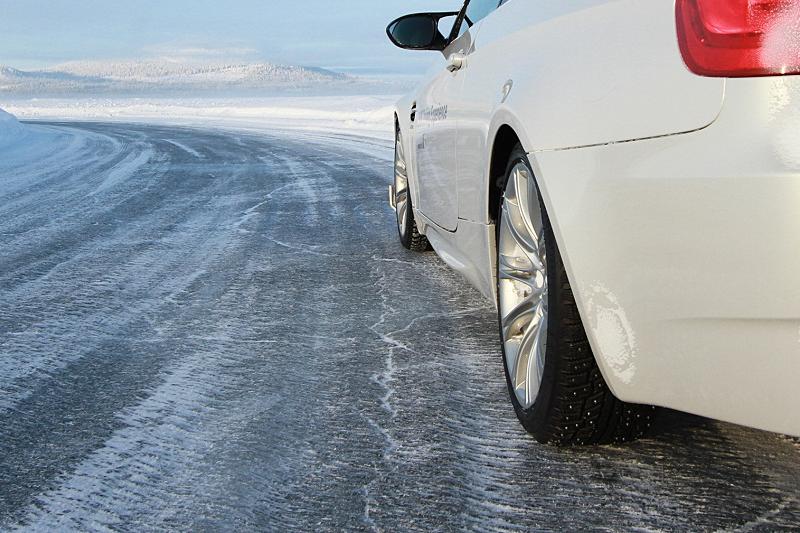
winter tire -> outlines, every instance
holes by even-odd
[[[505,372],[512,402],[520,422],[539,442],[559,445],[600,444],[626,442],[642,436],[652,423],[654,407],[623,403],[613,395],[602,376],[589,344],[545,208],[526,153],[518,145],[510,156],[497,225],[497,266],[499,322]]]
[[[424,252],[430,248],[427,238],[419,232],[415,219],[410,191],[404,144],[402,140],[401,132],[398,125],[396,129],[394,166],[394,184],[393,191],[397,225],[399,237],[403,246],[411,251]]]

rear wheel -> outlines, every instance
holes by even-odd
[[[498,269],[498,309],[505,370],[512,403],[523,426],[540,442],[561,445],[614,443],[632,440],[644,434],[651,424],[654,407],[622,403],[611,392],[604,380],[589,345],[559,251],[527,155],[519,145],[512,154],[507,169],[505,190],[501,202],[497,227]]]
[[[409,185],[407,161],[405,155],[405,151],[399,126],[396,131],[394,166],[394,201],[399,238],[403,246],[409,250],[422,252],[429,249],[429,243],[426,237],[419,232],[414,216],[413,208]]]

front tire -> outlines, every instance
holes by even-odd
[[[426,251],[431,247],[426,237],[420,233],[415,220],[409,182],[405,151],[399,126],[396,126],[394,168],[394,198],[396,218],[399,238],[402,245],[409,250],[420,252]]]
[[[505,188],[501,201],[497,226],[497,266],[499,322],[505,372],[512,403],[522,424],[539,442],[560,445],[601,444],[626,442],[642,436],[652,423],[654,407],[623,403],[613,395],[602,376],[589,344],[545,208],[526,154],[519,144],[512,153],[507,167]]]

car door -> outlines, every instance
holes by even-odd
[[[514,59],[512,53],[501,53],[497,48],[494,38],[487,42],[486,33],[497,34],[493,29],[498,23],[496,10],[507,3],[521,0],[492,1],[483,3],[480,11],[472,16],[481,17],[474,27],[471,51],[463,72],[464,85],[459,95],[459,130],[457,140],[458,168],[457,184],[459,200],[458,215],[461,219],[477,222],[486,222],[485,187],[490,149],[487,143],[492,111],[510,91],[513,86],[510,76],[514,68]]]
[[[459,20],[460,27],[455,33],[459,35],[444,51],[444,60],[437,67],[418,97],[415,133],[415,158],[418,171],[418,187],[420,192],[419,209],[426,217],[444,229],[455,231],[458,225],[459,211],[459,167],[461,157],[470,157],[470,153],[462,153],[464,146],[460,138],[465,119],[470,114],[463,98],[471,57],[475,50],[474,43],[482,21],[501,4],[501,0],[469,0]]]
[[[417,101],[415,136],[416,161],[418,170],[419,210],[434,223],[450,231],[455,231],[457,224],[457,210],[458,200],[456,184],[456,149],[457,121],[450,112],[453,101],[461,90],[462,77],[447,70],[445,62],[440,62],[431,81],[422,91]]]
[[[414,144],[419,194],[418,208],[426,217],[439,226],[450,231],[456,231],[458,219],[458,207],[456,146],[458,130],[458,116],[450,112],[457,103],[463,88],[463,75],[459,70],[451,67],[448,58],[455,53],[464,56],[470,51],[472,37],[468,23],[456,21],[464,30],[455,32],[457,36],[444,51],[443,59],[436,64],[427,84],[422,88],[416,103],[415,136]]]

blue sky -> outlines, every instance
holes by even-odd
[[[431,52],[408,52],[395,49],[385,37],[385,26],[393,17],[412,12],[457,9],[462,0],[0,0],[0,64],[24,68],[48,66],[71,60],[92,59],[130,59],[164,57],[177,57],[231,61],[271,61],[289,64],[330,67],[350,72],[384,72],[415,73],[431,62]]]

